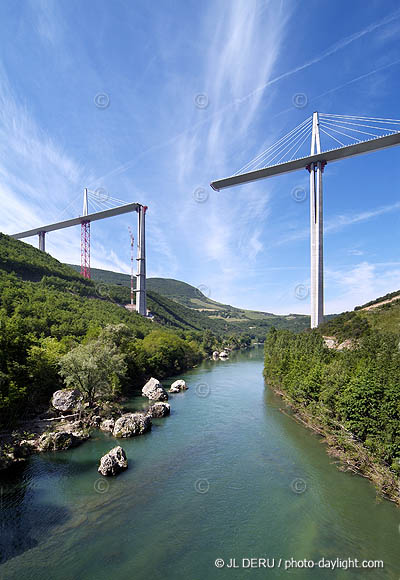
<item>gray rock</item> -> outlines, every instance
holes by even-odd
[[[53,393],[52,399],[51,403],[54,408],[60,411],[65,412],[73,411],[77,406],[81,399],[81,394],[79,390],[75,389],[62,389]]]
[[[142,390],[142,396],[149,398],[150,400],[159,401],[168,401],[168,395],[160,382],[156,379],[152,377],[145,385]]]
[[[220,351],[219,358],[223,359],[228,358],[229,355],[228,354],[226,351],[222,351],[221,353]]]
[[[219,355],[219,352],[218,351],[214,351],[212,355],[213,359],[218,359]]]
[[[135,412],[137,413],[127,413],[116,420],[113,431],[113,436],[119,438],[126,438],[144,434],[147,431],[151,429],[151,417],[144,413]]]
[[[113,432],[114,427],[115,423],[114,419],[106,419],[102,421],[100,425],[100,430],[107,432]]]
[[[147,413],[147,415],[151,416],[153,418],[159,418],[164,417],[170,414],[170,404],[166,402],[156,402],[148,408]]]
[[[105,476],[113,476],[128,468],[128,463],[125,452],[120,446],[117,446],[112,449],[100,459],[100,464],[98,468],[98,472]]]
[[[38,445],[38,451],[54,451],[65,450],[78,445],[89,438],[89,435],[83,431],[76,431],[72,432],[64,431],[58,431],[54,432],[46,433],[39,438]]]
[[[187,390],[188,388],[185,381],[181,379],[179,380],[177,380],[173,383],[172,384],[169,390],[170,393],[177,393],[183,390]]]

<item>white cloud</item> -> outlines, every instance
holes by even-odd
[[[400,264],[369,263],[368,261],[364,261],[351,268],[338,270],[326,269],[326,279],[330,294],[336,295],[335,298],[328,298],[326,302],[326,313],[336,313],[348,310],[352,310],[355,306],[360,305],[385,294],[400,289]]]

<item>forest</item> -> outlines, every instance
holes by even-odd
[[[142,386],[144,381],[153,375],[160,378],[176,374],[196,364],[215,349],[230,345],[234,348],[250,344],[252,338],[247,334],[222,336],[209,330],[200,313],[194,312],[155,294],[149,297],[149,304],[155,319],[144,318],[122,307],[129,301],[129,289],[86,280],[72,269],[33,247],[0,234],[0,429],[14,425],[18,420],[30,417],[48,405],[51,394],[64,385],[60,365],[68,353],[76,352],[76,359],[93,357],[94,350],[103,354],[103,358],[116,355],[122,359],[124,372],[112,378],[115,394],[127,394]]]
[[[264,374],[268,384],[282,393],[285,397],[303,417],[311,417],[328,435],[336,434],[335,445],[350,455],[361,471],[368,466],[361,465],[360,449],[366,449],[366,457],[370,455],[387,468],[395,476],[400,474],[400,357],[399,340],[395,333],[388,333],[373,329],[360,318],[346,315],[341,320],[348,324],[344,336],[353,335],[351,347],[340,351],[326,348],[321,329],[309,331],[297,335],[289,331],[272,329],[268,334],[265,344],[265,366]],[[338,327],[338,321],[334,318],[328,327],[331,331]],[[353,441],[363,446],[351,450]],[[379,481],[379,485],[384,488],[389,482]]]

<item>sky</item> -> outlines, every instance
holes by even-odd
[[[201,288],[212,299],[235,306],[277,313],[309,313],[310,270],[308,176],[305,170],[216,192],[208,184],[213,180],[229,176],[317,111],[321,113],[399,119],[400,59],[400,7],[392,0],[302,0],[176,0],[149,2],[142,0],[2,0],[0,8],[0,231],[10,234],[82,214],[83,188],[101,192],[98,203],[106,197],[147,205],[147,276],[174,278]],[[399,199],[400,149],[395,147],[327,165],[324,174],[324,216],[325,312],[334,313],[349,310],[376,297],[400,289]],[[129,225],[136,235],[136,213],[94,222],[91,227],[91,266],[128,273],[130,269]],[[75,227],[47,234],[46,251],[65,263],[80,264],[80,229]],[[37,246],[36,237],[25,240]]]

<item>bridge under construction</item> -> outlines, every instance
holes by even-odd
[[[38,235],[39,249],[45,251],[46,234],[50,232],[79,225],[81,226],[81,274],[86,278],[90,278],[90,226],[91,222],[108,218],[132,212],[137,212],[138,216],[137,251],[136,296],[136,311],[143,316],[147,316],[146,291],[146,262],[145,239],[145,220],[147,207],[138,203],[125,204],[92,213],[88,213],[89,198],[93,193],[85,187],[83,198],[83,215],[78,217],[38,227],[11,235],[15,239],[23,239]]]

